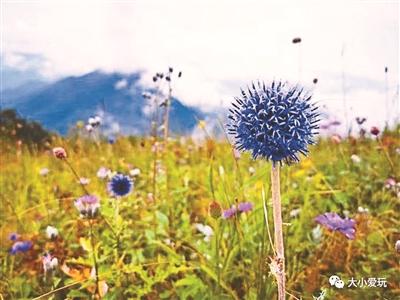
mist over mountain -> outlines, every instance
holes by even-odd
[[[123,74],[119,73],[105,73],[98,70],[81,76],[73,76],[60,79],[54,82],[48,83],[38,80],[26,81],[20,86],[2,90],[1,101],[1,108],[14,108],[22,117],[41,122],[45,128],[64,134],[80,120],[85,121],[91,116],[103,111],[106,125],[116,133],[127,134],[145,134],[149,132],[150,121],[148,100],[144,99],[142,94],[145,90],[139,85],[140,73]],[[197,123],[197,119],[201,119],[205,116],[200,110],[184,105],[177,99],[173,98],[170,113],[170,126],[171,132],[179,134],[187,134],[191,132]]]

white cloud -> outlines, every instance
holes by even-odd
[[[355,114],[365,114],[374,122],[382,122],[380,110],[384,107],[378,100],[385,98],[384,85],[384,67],[389,66],[389,98],[395,97],[398,81],[398,3],[393,1],[233,1],[147,1],[126,1],[90,2],[78,1],[25,2],[3,4],[3,43],[2,54],[8,64],[16,66],[22,65],[16,56],[20,52],[42,56],[46,61],[41,66],[41,73],[51,78],[73,74],[82,74],[97,69],[128,72],[143,70],[142,84],[149,87],[152,83],[151,77],[155,72],[164,70],[171,65],[183,71],[183,76],[176,85],[174,92],[183,102],[211,110],[222,104],[228,104],[242,87],[257,79],[265,80],[282,79],[295,82],[300,81],[311,88],[314,76],[319,79],[315,92],[315,98],[333,109],[339,118],[343,118],[342,104],[342,70],[346,76],[346,96],[349,107],[353,107]],[[303,42],[295,45],[290,42],[295,36],[300,36]]]
[[[120,90],[126,88],[128,85],[128,81],[126,79],[122,79],[118,81],[117,81],[114,86],[114,87],[116,90]]]

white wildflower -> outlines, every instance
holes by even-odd
[[[41,176],[45,176],[48,175],[49,171],[50,172],[48,168],[43,168],[41,169],[40,169],[39,173]]]
[[[200,223],[196,223],[195,226],[198,231],[205,235],[204,240],[204,241],[209,242],[211,237],[213,234],[213,230],[210,226],[201,224]]]
[[[49,239],[53,239],[57,237],[59,232],[58,232],[57,228],[56,228],[52,226],[47,226],[46,231],[46,235]]]
[[[136,177],[136,176],[140,175],[141,171],[139,168],[135,168],[131,170],[130,169],[129,173],[132,177]]]
[[[351,160],[354,162],[352,163],[358,164],[362,161],[360,157],[358,155],[354,154],[352,155],[351,156]]]

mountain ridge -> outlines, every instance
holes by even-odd
[[[149,132],[150,120],[145,111],[148,104],[141,94],[146,90],[138,84],[142,73],[131,73],[127,74],[115,72],[107,73],[97,70],[78,76],[69,76],[50,83],[34,82],[12,89],[2,91],[2,108],[12,108],[17,110],[23,117],[40,122],[47,129],[56,131],[64,135],[80,120],[84,121],[91,116],[103,110],[105,105],[105,121],[118,124],[120,134],[145,134]],[[197,120],[204,117],[204,113],[196,108],[185,105],[174,97],[171,102],[170,123],[171,132],[179,134],[188,134],[195,127]]]

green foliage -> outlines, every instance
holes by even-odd
[[[42,127],[38,122],[32,121],[28,121],[25,119],[18,116],[15,110],[8,109],[4,110],[0,110],[0,138],[2,141],[15,142],[19,141],[28,146],[31,150],[36,148],[43,149],[46,143],[50,142],[51,136],[49,132],[42,128]]]

